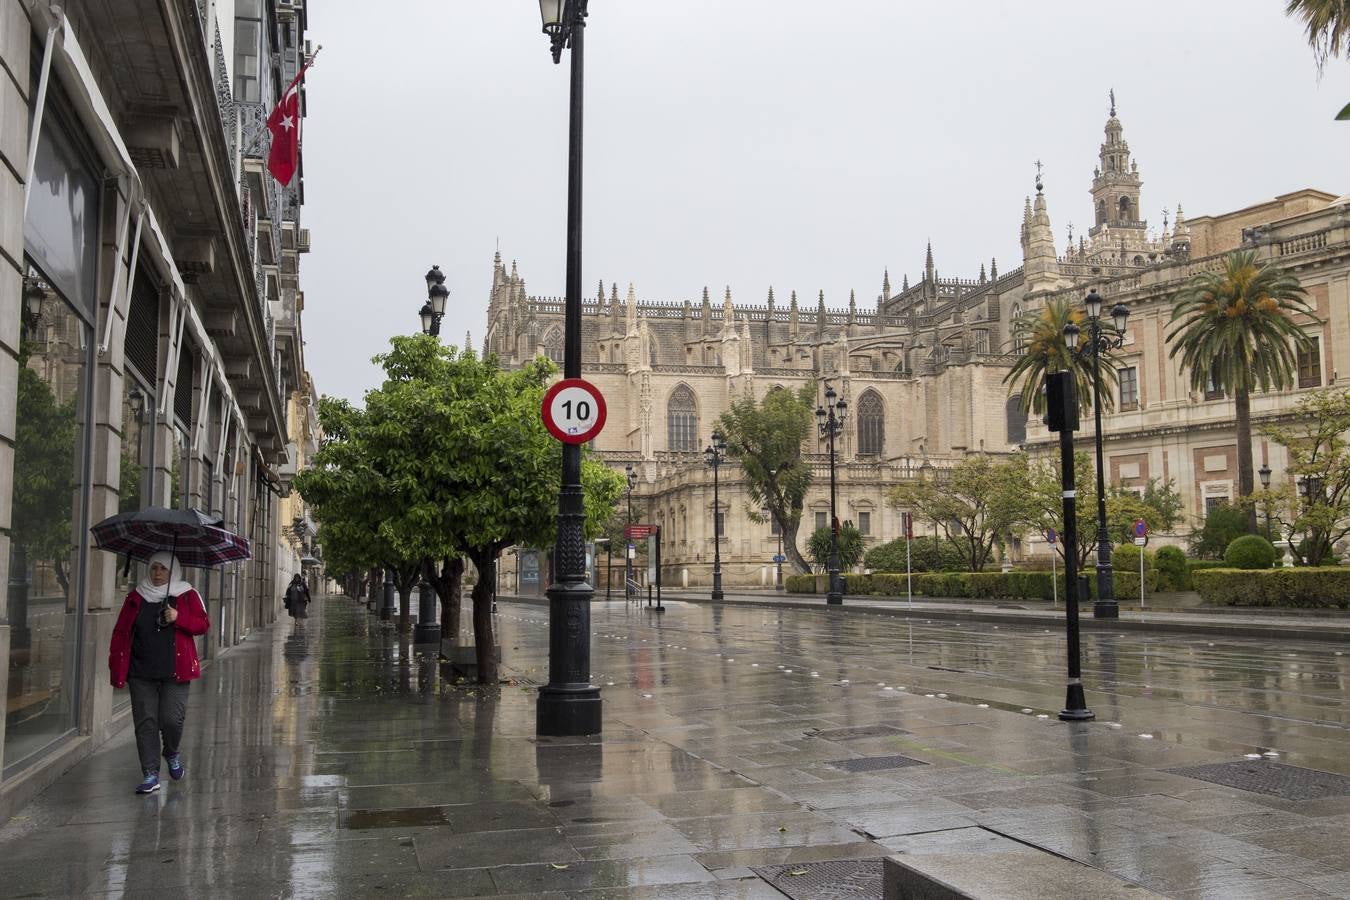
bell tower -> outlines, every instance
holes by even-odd
[[[1091,190],[1094,208],[1094,224],[1088,233],[1095,238],[1104,228],[1144,230],[1145,226],[1140,210],[1140,189],[1142,183],[1138,173],[1137,162],[1131,159],[1128,144],[1123,140],[1121,123],[1117,116],[1113,88],[1110,92],[1110,112],[1105,128],[1105,141],[1100,148],[1098,166],[1095,170]]]

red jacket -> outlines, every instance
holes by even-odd
[[[175,673],[177,682],[185,683],[200,677],[200,666],[194,637],[206,633],[209,627],[209,619],[200,596],[194,589],[176,598],[177,617],[175,621]],[[126,598],[113,632],[109,655],[109,667],[111,683],[116,689],[125,686],[131,661],[132,629],[143,599],[134,589]]]

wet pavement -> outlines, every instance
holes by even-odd
[[[1063,637],[1058,629],[836,610],[667,602],[663,615],[617,601],[593,606],[592,669],[603,691],[605,734],[599,740],[534,738],[535,685],[547,675],[547,615],[543,607],[503,602],[498,617],[509,685],[491,688],[455,683],[347,598],[316,601],[303,632],[286,623],[256,634],[211,666],[192,690],[184,748],[188,778],[146,798],[131,794],[138,775],[129,730],[82,763],[0,830],[0,884],[6,897],[75,896],[660,898],[667,900],[827,896],[847,879],[851,897],[879,896],[879,857],[895,853],[997,854],[1010,847],[1042,848],[1175,898],[1350,897],[1350,776],[1350,662],[1344,642],[1280,641],[1100,630],[1084,633],[1084,679],[1097,722],[1061,724]]]

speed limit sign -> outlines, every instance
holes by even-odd
[[[548,390],[543,398],[542,413],[543,422],[553,436],[564,443],[580,444],[592,440],[602,430],[606,416],[606,404],[598,389],[586,380],[578,378],[562,379]]]

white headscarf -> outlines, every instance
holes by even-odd
[[[169,581],[163,586],[154,585],[148,572],[135,589],[144,601],[154,603],[160,603],[170,596],[177,598],[194,589],[190,584],[182,580],[181,569],[178,562],[169,551],[161,551],[154,554],[148,561],[148,565],[159,564],[171,570]]]

